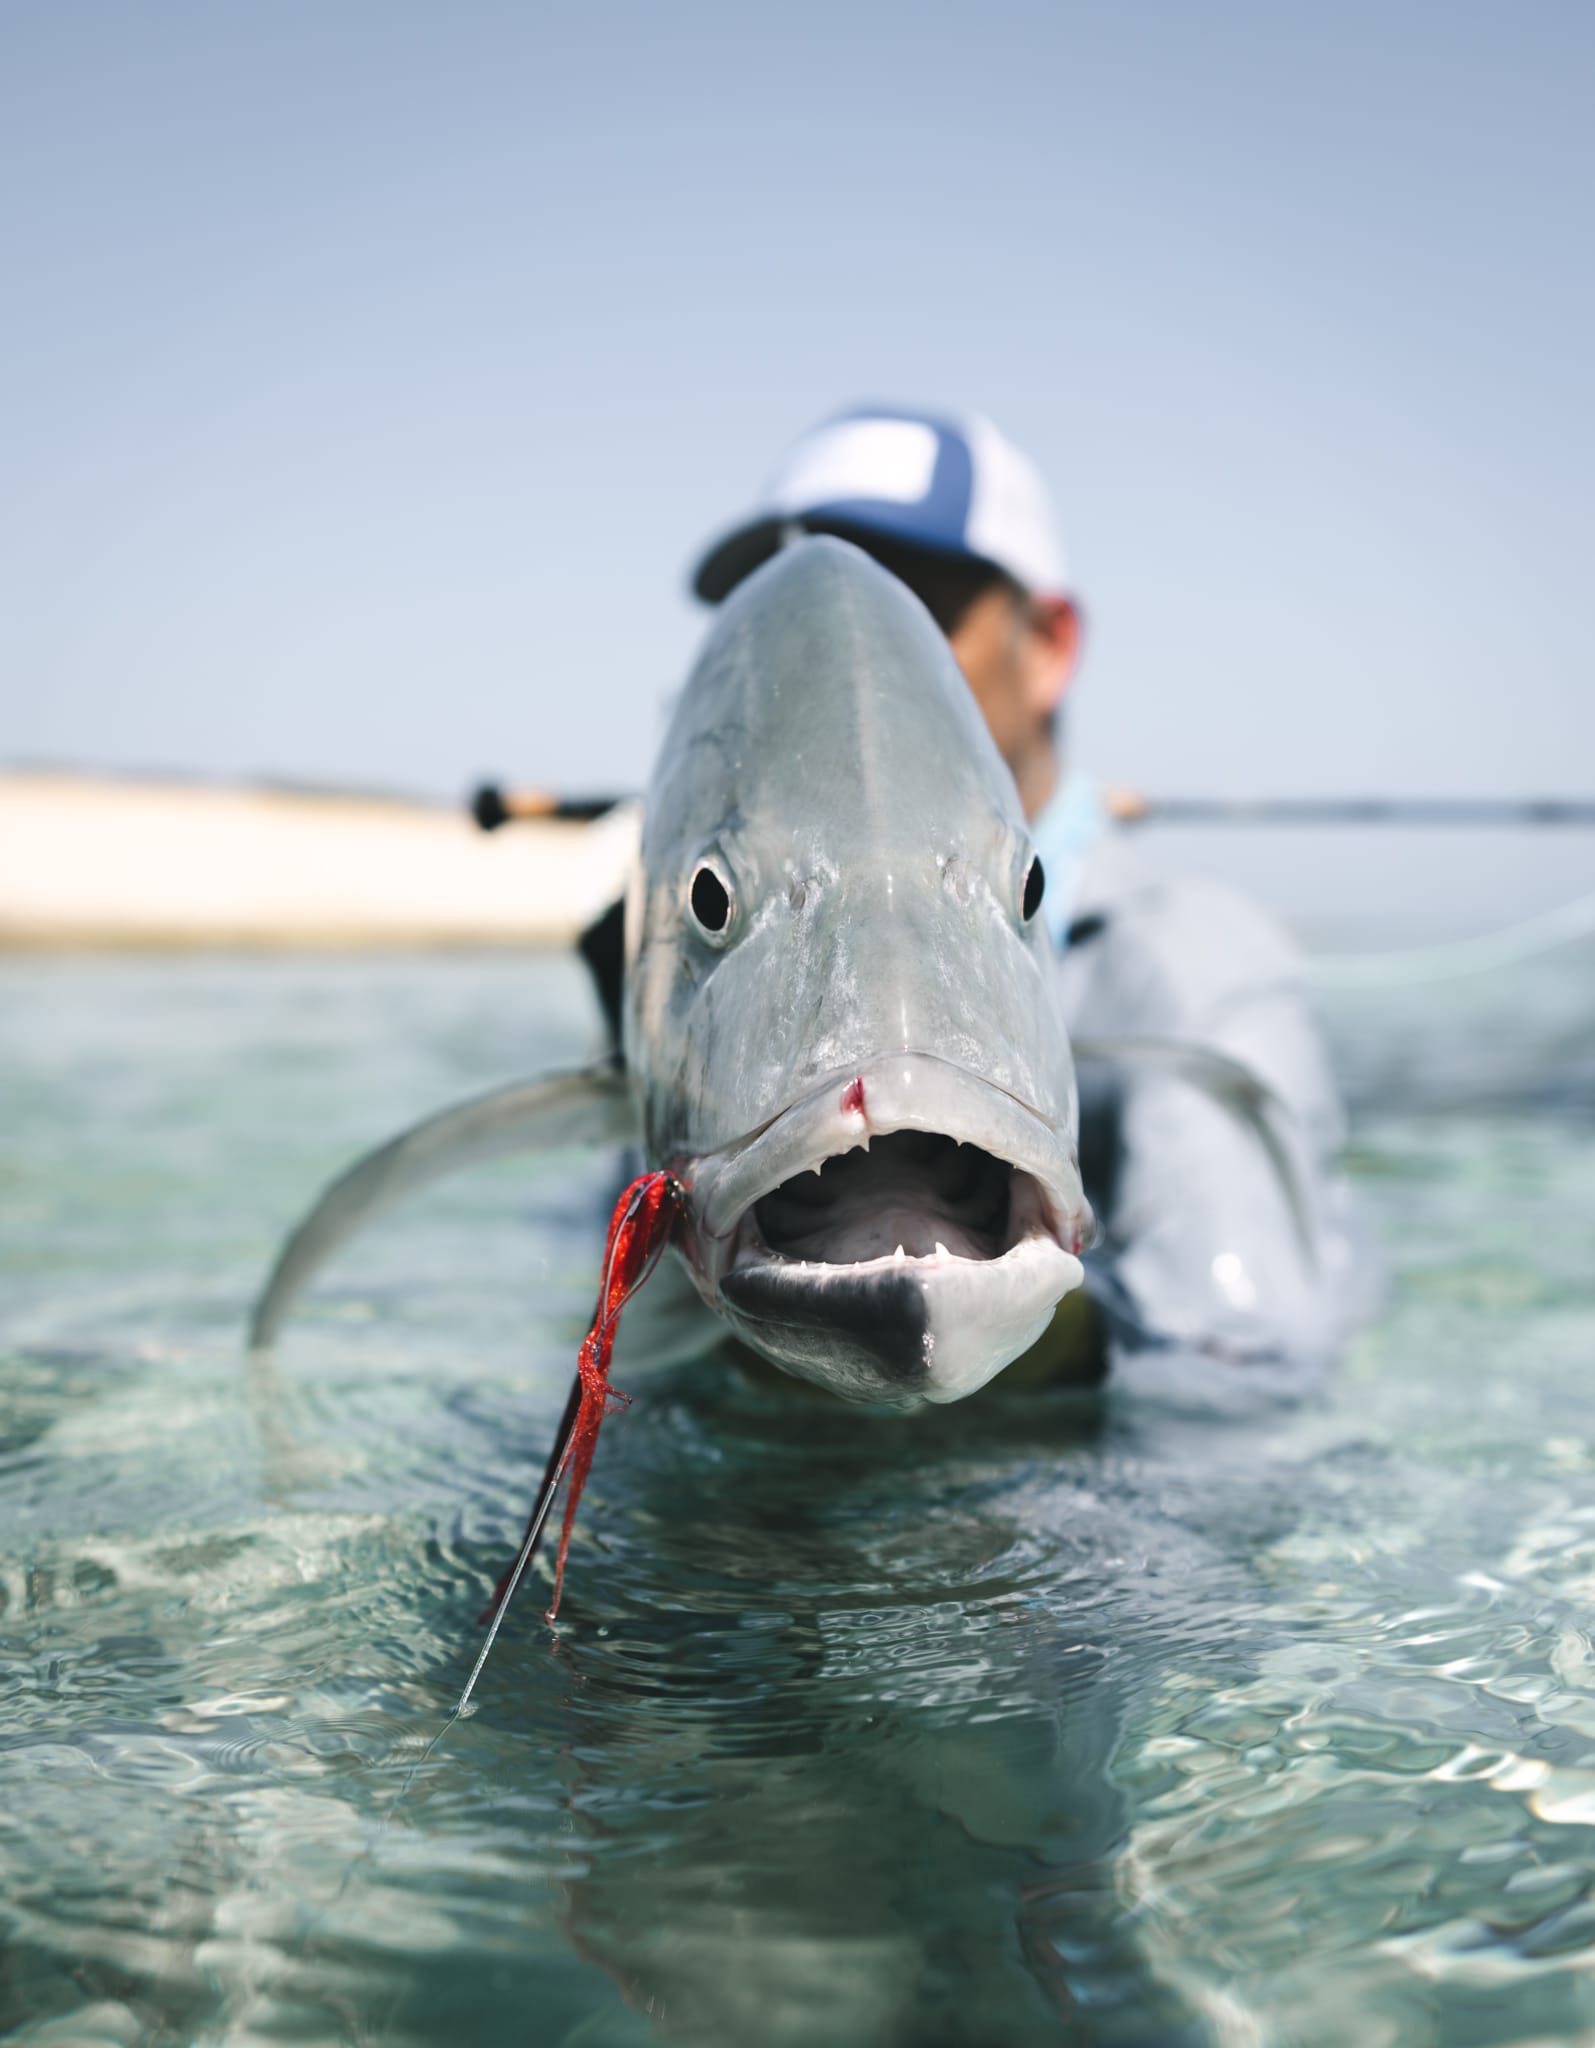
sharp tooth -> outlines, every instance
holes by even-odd
[[[905,1250],[903,1245],[900,1242],[896,1247],[894,1256],[896,1260],[901,1261],[905,1260],[906,1256]]]
[[[950,1255],[947,1248],[944,1243],[939,1240],[935,1244],[935,1255],[942,1257],[949,1257]]]

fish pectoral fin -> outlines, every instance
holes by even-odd
[[[1280,1184],[1302,1252],[1311,1267],[1317,1266],[1318,1250],[1312,1206],[1298,1163],[1280,1135],[1278,1120],[1292,1118],[1290,1107],[1254,1069],[1232,1056],[1196,1042],[1174,1039],[1125,1037],[1121,1039],[1073,1041],[1076,1061],[1099,1061],[1122,1068],[1173,1074],[1204,1092],[1235,1116],[1258,1140]]]
[[[409,1194],[464,1167],[515,1153],[626,1142],[637,1137],[637,1121],[621,1065],[606,1063],[496,1088],[427,1118],[365,1156],[333,1181],[286,1241],[250,1318],[249,1339],[252,1350],[269,1347],[297,1298],[336,1249],[368,1221]]]

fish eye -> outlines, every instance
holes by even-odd
[[[1022,915],[1025,922],[1031,922],[1039,909],[1044,897],[1045,879],[1043,865],[1039,857],[1033,854],[1024,874],[1022,893]]]
[[[732,919],[733,901],[729,884],[718,863],[707,857],[699,862],[693,873],[689,889],[689,903],[692,914],[702,934],[712,942],[725,940]]]

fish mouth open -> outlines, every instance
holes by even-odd
[[[738,1250],[756,1250],[776,1259],[832,1267],[919,1265],[952,1259],[990,1262],[1015,1249],[1027,1234],[1049,1227],[1045,1201],[1038,1181],[982,1148],[938,1132],[900,1129],[797,1173],[759,1200],[743,1217]]]
[[[849,1398],[905,1405],[958,1399],[981,1385],[1037,1338],[1059,1298],[1083,1277],[1075,1253],[1087,1220],[1071,1146],[1045,1119],[993,1085],[929,1055],[906,1055],[824,1088],[778,1118],[717,1172],[699,1176],[703,1276],[738,1333],[772,1360]]]

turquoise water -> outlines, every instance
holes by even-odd
[[[1332,1024],[1355,1115],[1351,1168],[1384,1300],[1325,1390],[1306,1396],[1189,1362],[1126,1377],[1104,1404],[992,1393],[919,1419],[877,1419],[731,1379],[706,1361],[631,1378],[634,1406],[604,1433],[554,1639],[523,1596],[481,1680],[477,1710],[426,1755],[476,1653],[476,1613],[513,1544],[565,1393],[613,1178],[606,1161],[500,1166],[436,1191],[348,1251],[269,1367],[245,1364],[240,1319],[280,1232],[330,1171],[425,1108],[590,1044],[582,986],[562,961],[8,962],[0,978],[0,2034],[24,2043],[484,2042],[581,2043],[1544,2043],[1595,2031],[1595,985],[1587,952],[1494,984],[1339,998]]]

